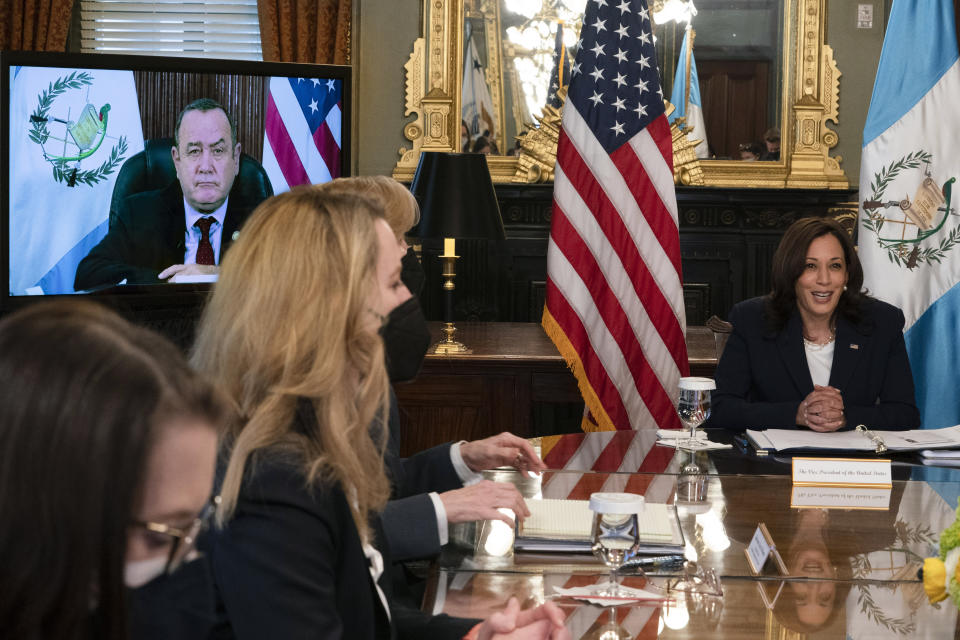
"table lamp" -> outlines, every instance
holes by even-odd
[[[440,256],[445,297],[443,339],[431,348],[434,354],[464,354],[472,352],[466,346],[454,339],[453,303],[456,253],[455,239],[475,239],[502,240],[505,236],[498,204],[487,164],[485,154],[422,152],[410,189],[419,203],[421,214],[420,222],[409,234],[420,239],[444,238],[444,251]]]

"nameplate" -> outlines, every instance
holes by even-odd
[[[798,508],[888,510],[892,491],[888,488],[822,487],[816,486],[794,486],[791,495],[791,508]]]
[[[780,571],[784,575],[788,575],[788,570],[782,558],[777,550],[774,542],[767,528],[764,523],[760,523],[757,528],[749,545],[744,551],[751,569],[754,575],[759,575],[770,557],[774,558]]]
[[[883,459],[812,458],[793,457],[792,476],[793,484],[800,486],[883,488],[892,488],[891,460]]]

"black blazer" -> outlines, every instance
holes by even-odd
[[[178,181],[174,181],[167,188],[134,194],[124,200],[118,210],[117,219],[105,236],[78,265],[74,286],[78,290],[116,284],[125,279],[131,284],[158,284],[158,273],[174,264],[182,264],[184,260],[186,225],[182,191]],[[233,237],[259,202],[245,202],[242,197],[231,192],[221,234],[220,261],[232,243]]]
[[[399,417],[396,397],[391,390],[391,399],[388,449],[385,458],[385,462],[392,486],[392,495],[381,516],[383,529],[394,560],[398,562],[435,556],[441,551],[436,511],[428,492],[443,492],[463,487],[450,458],[451,443],[436,446],[406,458],[399,458]]]
[[[247,470],[234,516],[224,529],[212,531],[204,546],[210,555],[217,603],[218,625],[211,637],[259,640],[266,638],[303,639],[434,638],[462,638],[477,621],[430,615],[392,602],[391,550],[384,544],[378,517],[373,519],[374,543],[384,556],[384,573],[379,582],[391,605],[392,624],[386,617],[372,581],[367,560],[342,487],[321,482],[308,486],[298,463],[289,455],[276,448],[261,451]],[[312,419],[302,411],[298,411],[298,422]]]
[[[732,428],[794,428],[799,405],[813,389],[802,338],[802,322],[798,311],[794,311],[786,326],[778,333],[772,333],[765,323],[764,308],[767,297],[757,297],[735,305],[729,317],[733,330],[718,364],[715,376],[717,388],[713,395],[712,415],[708,426]],[[881,301],[869,299],[863,306],[861,322],[856,326],[841,315],[837,319],[835,349],[829,384],[842,392],[848,430],[864,423],[868,428],[897,430],[917,428],[920,421],[914,395],[914,385],[903,336],[904,316],[899,309]]]

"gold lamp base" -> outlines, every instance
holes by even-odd
[[[454,322],[446,322],[442,330],[444,334],[444,339],[434,345],[431,350],[434,354],[448,355],[457,354],[472,354],[472,349],[467,348],[464,344],[453,339],[456,329]]]

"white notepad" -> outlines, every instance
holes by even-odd
[[[594,513],[589,509],[589,502],[584,500],[543,499],[526,501],[531,515],[522,522],[522,537],[529,538],[570,541],[588,541],[591,537]],[[672,522],[675,518],[673,507],[658,503],[646,503],[643,512],[639,514],[638,521],[641,542],[647,544],[669,544],[674,541],[674,529]]]

